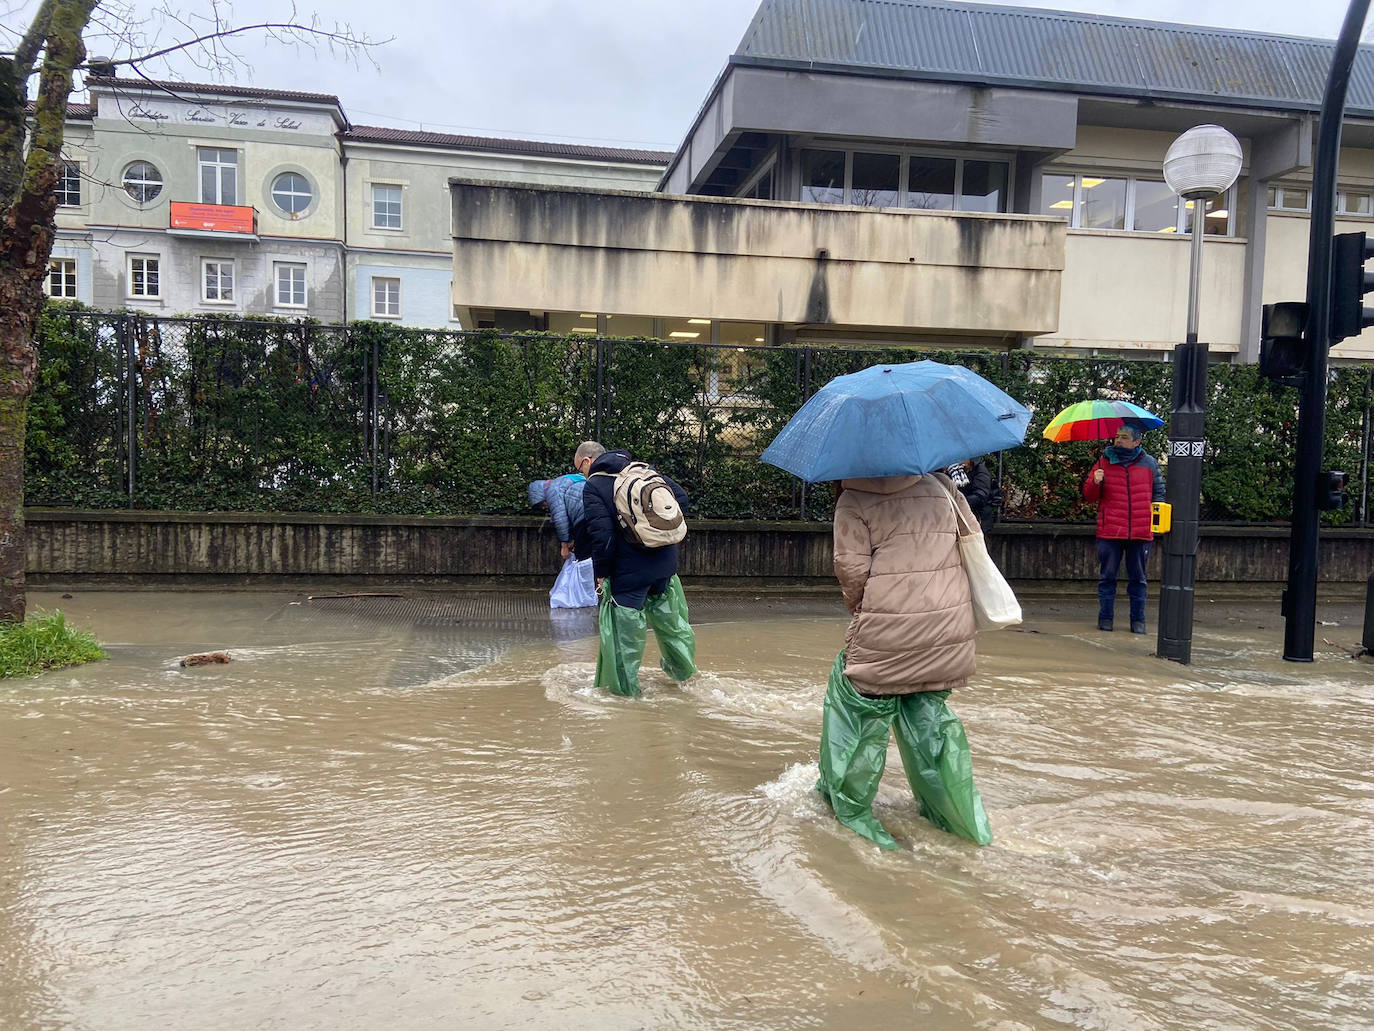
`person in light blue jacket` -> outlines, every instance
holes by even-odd
[[[583,496],[586,480],[581,473],[561,475],[553,479],[531,481],[528,486],[528,494],[531,505],[537,507],[547,507],[560,543],[561,558],[565,559],[576,554],[579,559],[591,557],[585,543],[578,547],[585,523]]]

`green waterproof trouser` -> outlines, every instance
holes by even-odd
[[[637,676],[642,660],[648,625],[653,627],[661,654],[660,667],[678,682],[684,681],[697,673],[694,663],[695,635],[689,622],[688,607],[679,578],[675,574],[661,594],[648,596],[643,611],[616,604],[613,599],[610,580],[603,583],[599,614],[600,639],[595,684],[617,695],[636,698],[641,692]]]
[[[949,692],[923,692],[878,698],[860,696],[844,673],[845,653],[840,652],[833,665],[824,704],[818,791],[826,798],[841,823],[885,849],[896,849],[896,842],[874,816],[872,809],[886,761],[889,730],[895,728],[897,746],[911,790],[921,806],[921,814],[938,827],[984,846],[993,841],[982,799],[973,781],[970,752],[962,723],[946,704]]]

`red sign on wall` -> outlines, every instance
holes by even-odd
[[[256,210],[250,206],[215,205],[173,201],[170,205],[170,228],[175,228],[248,234],[256,233]]]

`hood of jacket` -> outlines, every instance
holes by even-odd
[[[612,450],[604,453],[595,460],[589,470],[589,475],[600,473],[618,474],[628,464],[634,460],[626,450]]]
[[[909,474],[905,475],[845,479],[840,482],[845,490],[854,490],[877,494],[891,494],[906,489],[922,478],[918,475]]]

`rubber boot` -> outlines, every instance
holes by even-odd
[[[650,594],[645,605],[645,614],[654,631],[661,655],[660,667],[677,682],[684,682],[698,672],[694,664],[695,648],[695,634],[689,622],[687,603],[679,578],[674,574],[664,592],[656,596]]]
[[[889,732],[896,708],[895,700],[865,698],[857,693],[843,672],[845,655],[841,651],[833,665],[825,698],[820,753],[820,778],[816,788],[830,805],[841,823],[885,849],[897,849],[897,844],[872,813],[872,804],[877,794],[886,760]]]
[[[939,828],[982,845],[990,844],[993,838],[980,794],[973,781],[970,752],[962,722],[946,705],[947,691],[917,693],[900,696],[895,726],[897,745],[911,789],[921,804],[922,815]]]
[[[595,683],[613,694],[628,697],[638,697],[641,693],[638,678],[647,632],[647,618],[643,611],[615,604],[612,598],[610,580],[603,583],[603,593],[599,611],[599,628],[600,638]]]

